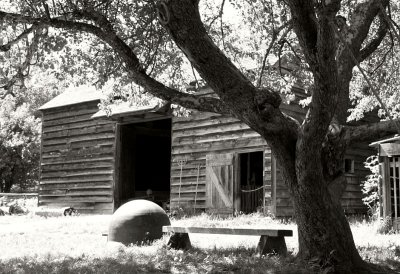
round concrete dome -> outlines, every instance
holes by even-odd
[[[110,221],[108,236],[108,241],[120,242],[124,244],[140,244],[162,238],[162,226],[170,225],[170,221],[164,210],[156,204],[147,200],[134,200],[124,204],[115,211]]]

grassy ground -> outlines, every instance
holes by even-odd
[[[194,249],[185,252],[169,249],[166,245],[166,237],[148,246],[139,247],[135,246],[126,247],[120,244],[112,243],[107,243],[106,237],[100,235],[107,230],[110,216],[79,216],[46,218],[29,215],[27,216],[0,216],[0,273],[141,273],[145,272],[158,273],[308,273],[314,272],[313,265],[296,265],[293,257],[281,258],[274,256],[259,258],[254,253],[258,237],[193,234],[191,239]],[[352,227],[356,243],[364,259],[396,269],[400,272],[400,238],[398,234],[386,235],[376,235],[374,225],[369,223],[353,222]],[[290,228],[295,229],[294,223],[284,224],[269,218],[258,216],[241,216],[234,219],[227,219],[223,220],[203,215],[195,217],[176,220],[172,220],[173,224],[215,226],[231,226],[252,227],[261,226]],[[286,238],[289,251],[294,254],[297,252],[297,236],[296,231],[294,237]]]

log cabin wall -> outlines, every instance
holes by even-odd
[[[90,117],[98,111],[99,100],[47,109],[43,109],[41,170],[39,198],[39,205],[55,207],[72,206],[83,213],[113,213],[113,195],[115,136],[115,129],[116,125],[114,121],[94,120]]]
[[[364,198],[361,188],[361,183],[366,180],[366,176],[370,174],[370,172],[366,167],[365,169],[364,163],[369,156],[376,154],[376,151],[372,148],[368,146],[368,143],[358,143],[360,144],[355,144],[347,150],[345,156],[345,160],[349,160],[352,165],[351,170],[347,173],[345,169],[345,174],[347,181],[347,185],[344,193],[341,199],[341,203],[344,210],[346,214],[364,214],[368,212],[368,207],[362,202],[362,198]]]
[[[206,155],[230,153],[237,154],[252,151],[264,151],[264,176],[266,211],[280,217],[288,217],[293,216],[294,212],[288,189],[283,181],[279,166],[273,158],[271,150],[266,142],[246,125],[233,118],[215,114],[195,112],[191,117],[173,118],[172,129],[172,152],[171,175],[171,208],[178,207],[185,207],[193,209],[208,209],[206,193],[207,186],[206,169]],[[368,147],[368,144],[358,144],[347,150],[345,158],[352,161],[353,169],[346,173],[348,183],[342,197],[341,202],[346,213],[353,214],[357,213],[362,214],[367,213],[367,208],[362,201],[361,183],[369,172],[363,165],[367,157],[374,154],[374,150]],[[306,97],[301,89],[293,88],[296,98],[289,104],[282,104],[281,107],[284,112],[301,122],[305,117],[306,109],[299,106],[298,101]]]
[[[223,116],[216,114],[195,112],[189,117],[175,117],[172,121],[172,152],[171,175],[171,208],[182,207],[186,207],[190,209],[207,209],[206,196],[206,156],[212,154],[239,153],[244,153],[256,151],[264,151],[264,184],[271,186],[271,150],[263,139],[246,125],[234,118]],[[271,192],[271,187],[267,191]]]

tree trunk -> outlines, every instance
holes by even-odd
[[[299,250],[298,257],[304,259],[313,261],[323,268],[331,268],[340,273],[356,273],[354,270],[364,266],[364,263],[359,255],[355,246],[351,230],[349,224],[339,203],[332,199],[324,182],[307,179],[307,181],[299,181],[299,187],[297,192],[293,197],[296,220],[298,226],[299,244]],[[310,175],[314,171],[310,170],[306,170],[301,173],[299,177]]]
[[[294,205],[296,221],[298,226],[299,244],[298,258],[309,260],[323,268],[332,271],[332,273],[359,273],[360,269],[367,269],[366,263],[361,258],[356,248],[350,227],[343,210],[340,204],[340,200],[333,196],[328,187],[330,182],[327,182],[324,175],[324,161],[321,147],[317,145],[313,145],[306,141],[301,136],[298,141],[296,148],[296,166],[297,184],[291,183],[288,185],[297,186],[291,188]]]

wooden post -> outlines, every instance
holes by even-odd
[[[285,241],[283,236],[274,237],[263,235],[260,238],[257,248],[257,254],[261,256],[262,255],[273,253],[285,256],[287,255],[287,249]]]
[[[188,233],[173,233],[170,238],[168,244],[171,248],[177,249],[181,249],[186,250],[191,248],[191,244],[190,239]]]
[[[397,185],[396,178],[397,180],[396,173],[396,157],[392,157],[393,163],[393,177],[394,193],[394,211],[395,215],[394,217],[396,220],[398,215],[397,208]]]
[[[272,191],[271,195],[272,201],[272,210],[273,215],[276,215],[277,213],[277,197],[276,193],[277,183],[277,171],[276,160],[272,153],[271,154],[271,177],[271,181],[272,185],[271,187]]]

